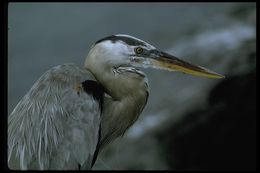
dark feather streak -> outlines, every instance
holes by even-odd
[[[113,42],[114,43],[118,41],[122,41],[129,45],[134,46],[146,46],[145,43],[135,39],[124,36],[120,36],[113,35],[106,37],[99,40],[94,44],[97,44],[104,41],[109,40]]]
[[[103,86],[99,84],[95,81],[91,80],[87,80],[83,82],[82,81],[82,85],[85,92],[92,95],[94,99],[98,101],[100,106],[101,112],[102,113],[103,108],[104,90]],[[93,166],[96,161],[99,151],[100,146],[101,132],[101,123],[99,127],[98,137],[98,141],[94,155],[92,160],[91,167],[93,167]]]

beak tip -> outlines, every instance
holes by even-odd
[[[225,76],[217,73],[201,66],[191,64],[180,59],[172,55],[159,51],[161,52],[157,53],[159,57],[153,60],[152,64],[163,69],[173,71],[177,71],[181,72],[195,76],[218,79],[225,78]]]
[[[217,73],[216,74],[215,78],[220,79],[224,79],[225,77],[225,76]]]

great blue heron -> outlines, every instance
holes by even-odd
[[[83,69],[73,64],[65,64],[54,67],[43,74],[16,106],[8,118],[8,164],[10,169],[39,169],[43,170],[48,169],[91,169],[97,157],[99,150],[116,138],[123,135],[128,128],[136,121],[146,104],[149,95],[148,81],[145,74],[136,67],[150,67],[174,71],[179,71],[194,75],[215,78],[222,78],[223,76],[200,66],[196,66],[179,59],[171,55],[158,50],[154,46],[132,36],[121,34],[106,37],[96,42],[92,47],[85,61]]]

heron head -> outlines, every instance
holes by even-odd
[[[137,67],[149,67],[166,70],[173,71],[177,71],[197,76],[212,78],[223,78],[224,76],[200,66],[189,63],[178,58],[174,56],[164,52],[157,49],[153,46],[144,41],[129,35],[121,34],[109,36],[98,41],[93,45],[89,55],[95,62],[88,63],[86,59],[85,65],[89,65],[95,63],[105,63],[106,67],[121,68],[132,70]],[[137,73],[140,70],[136,70]]]

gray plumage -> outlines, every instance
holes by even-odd
[[[8,165],[10,169],[35,170],[65,170],[90,169],[95,162],[98,152],[105,146],[116,138],[123,135],[126,131],[138,118],[145,106],[149,95],[148,81],[145,74],[135,67],[149,67],[162,69],[172,71],[178,71],[199,76],[215,78],[224,77],[203,67],[193,65],[183,61],[173,56],[158,50],[153,46],[141,40],[131,36],[120,34],[107,37],[98,41],[92,46],[88,55],[82,68],[72,64],[65,64],[54,67],[43,74],[24,97],[20,101],[12,112],[8,117]]]
[[[31,89],[22,99],[10,115],[8,119],[8,160],[9,166],[13,169],[77,169],[79,164],[83,167],[89,168],[98,142],[98,133],[100,121],[100,111],[98,102],[93,97],[82,90],[76,91],[75,86],[86,80],[95,80],[95,78],[87,71],[72,64],[64,64],[53,68],[48,71],[35,83]]]

